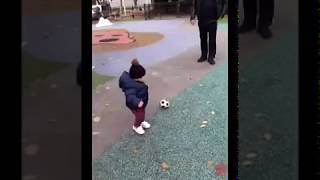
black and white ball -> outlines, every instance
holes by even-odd
[[[160,102],[160,107],[164,109],[169,108],[170,104],[170,102],[168,100],[164,99],[163,98]]]

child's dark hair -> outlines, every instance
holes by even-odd
[[[139,61],[135,58],[131,61],[131,65],[132,64],[129,71],[130,77],[134,79],[138,79],[142,77],[146,74],[146,71],[144,67],[140,65]]]
[[[131,63],[133,65],[140,65],[138,60],[136,58],[132,60]]]

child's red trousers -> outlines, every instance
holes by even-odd
[[[139,127],[141,124],[145,119],[145,108],[141,108],[143,109],[140,109],[132,111],[132,112],[135,116],[134,126],[137,127]]]

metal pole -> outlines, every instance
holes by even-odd
[[[123,1],[121,0],[120,1],[120,15],[123,13],[122,10],[123,5]]]
[[[179,17],[180,13],[180,0],[178,0],[176,6],[177,4],[176,14],[177,12],[176,16]]]
[[[124,11],[125,17],[126,15],[126,9],[125,2],[126,1],[122,0],[123,1]]]
[[[145,20],[147,20],[146,7],[146,3],[144,3],[144,14]]]

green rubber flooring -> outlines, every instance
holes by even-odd
[[[293,180],[297,179],[298,173],[298,43],[296,34],[293,32],[288,32],[287,34],[273,40],[275,45],[271,48],[261,51],[253,58],[247,61],[253,62],[249,66],[239,72],[239,169],[240,179],[251,180]],[[248,158],[250,153],[256,153],[256,158]],[[251,165],[245,162],[251,161]],[[241,57],[240,59],[240,68],[241,66]]]
[[[227,133],[228,109],[228,65],[226,60],[223,64],[218,64],[201,80],[175,97],[171,102],[171,107],[166,110],[160,110],[152,119],[148,120],[152,125],[151,129],[147,130],[143,136],[136,135],[133,131],[126,135],[118,142],[112,145],[110,149],[103,155],[93,162],[93,180],[139,180],[146,179],[155,180],[159,179],[163,180],[170,179],[184,180],[203,179],[226,179],[223,175],[216,174],[216,165],[227,167],[228,141]],[[208,121],[207,127],[201,128],[203,121]],[[164,162],[168,167],[162,166]]]

